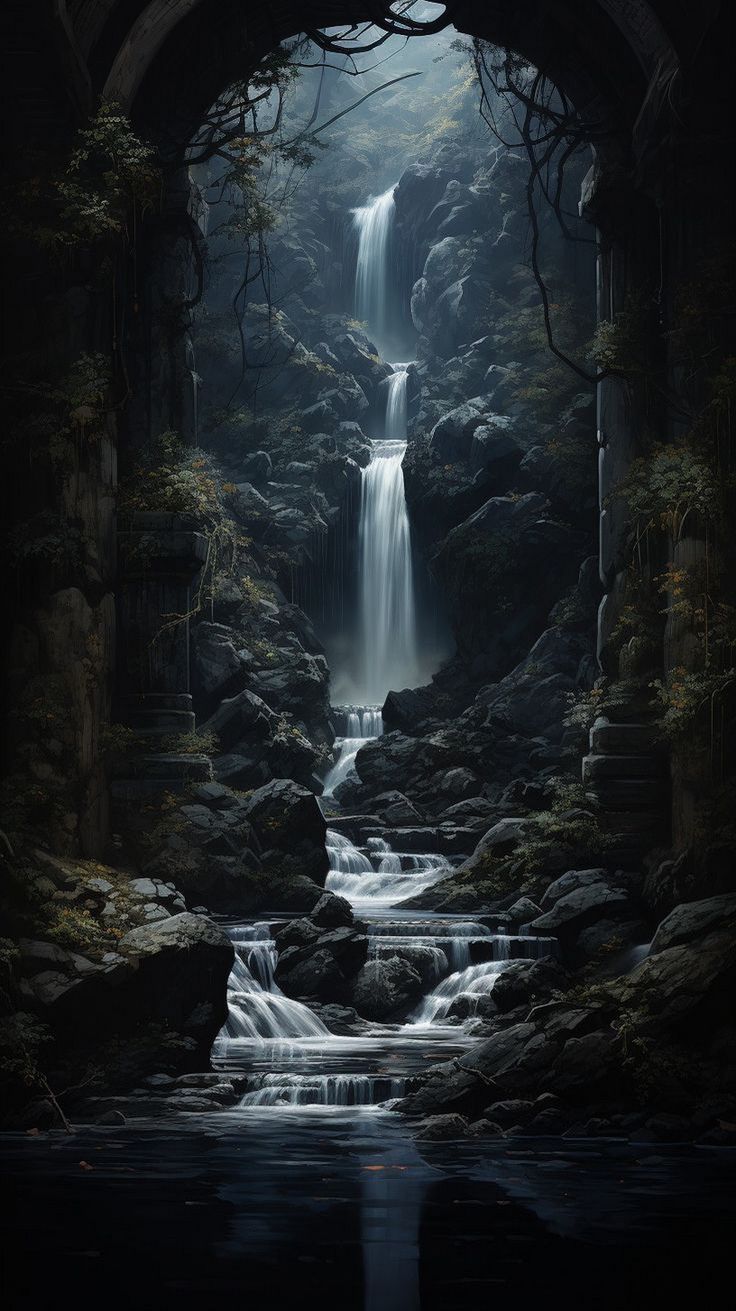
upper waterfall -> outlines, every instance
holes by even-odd
[[[366,206],[355,209],[353,213],[359,239],[356,269],[355,294],[355,307],[356,317],[367,324],[369,331],[382,353],[390,353],[390,344],[393,327],[390,290],[390,249],[395,207],[393,186]]]

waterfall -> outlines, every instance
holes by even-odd
[[[363,913],[389,908],[423,892],[448,874],[449,868],[447,861],[438,854],[394,853],[384,839],[375,838],[369,839],[368,856],[359,850],[344,835],[327,828],[326,845],[330,867],[325,886],[329,890],[348,899],[353,907]]]
[[[217,1055],[230,1055],[233,1042],[245,1041],[259,1044],[271,1040],[293,1040],[302,1038],[329,1037],[328,1030],[307,1006],[284,996],[273,978],[278,955],[268,924],[255,924],[232,931],[235,959],[228,983],[228,1019],[217,1041]]]
[[[382,713],[378,707],[346,707],[344,712],[347,722],[347,736],[335,740],[339,751],[338,758],[329,771],[324,781],[322,796],[324,800],[331,801],[335,791],[349,776],[353,768],[358,752],[369,741],[382,735],[383,729]]]
[[[370,334],[375,337],[379,349],[384,354],[392,324],[390,297],[390,247],[395,207],[394,198],[395,186],[389,189],[366,206],[353,210],[354,221],[358,232],[358,247],[355,288],[355,307],[356,317],[367,324]]]
[[[257,1086],[248,1090],[242,1100],[241,1106],[269,1106],[280,1105],[303,1106],[315,1105],[332,1106],[372,1105],[403,1095],[406,1079],[356,1074],[298,1074],[290,1073],[265,1074],[256,1080]]]
[[[407,441],[407,391],[408,371],[405,365],[397,363],[394,367],[394,372],[387,380],[387,399],[385,429],[385,437],[392,440]]]
[[[383,702],[388,691],[416,685],[420,681],[410,528],[406,504],[402,464],[406,449],[406,371],[389,377],[386,427],[387,439],[373,442],[370,464],[362,471],[361,503],[359,529],[360,565],[360,611],[361,691],[367,701]]]

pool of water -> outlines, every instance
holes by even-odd
[[[245,1107],[222,1115],[83,1129],[74,1135],[4,1135],[0,1143],[8,1206],[5,1275],[7,1305],[40,1308],[73,1298],[77,1306],[207,1309],[233,1297],[246,1308],[255,1301],[274,1309],[333,1304],[348,1311],[470,1311],[494,1307],[656,1308],[680,1305],[692,1295],[704,1306],[720,1305],[734,1237],[732,1214],[736,1154],[714,1149],[638,1147],[614,1141],[512,1140],[419,1141],[401,1118],[377,1107]]]

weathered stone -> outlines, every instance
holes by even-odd
[[[658,926],[650,949],[652,954],[686,943],[703,936],[715,929],[724,929],[736,922],[736,893],[678,905]]]
[[[422,991],[422,981],[419,973],[412,965],[396,956],[385,959],[372,959],[364,965],[354,981],[351,994],[351,1002],[360,1015],[373,1020],[386,1019],[407,1008],[410,1002],[418,999]]]

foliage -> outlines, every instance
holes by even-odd
[[[38,1085],[42,1077],[39,1064],[39,1057],[42,1047],[52,1039],[49,1029],[32,1014],[19,1011],[0,1018],[0,1068],[5,1080],[19,1082],[28,1089]]]
[[[243,603],[251,613],[256,614],[260,611],[261,602],[273,599],[271,591],[266,587],[259,583],[249,575],[240,577],[239,586]]]
[[[625,586],[616,621],[609,634],[608,641],[613,650],[618,649],[624,666],[620,672],[635,675],[651,668],[658,663],[663,629],[662,608],[654,581],[646,571],[641,571],[632,564],[625,575]]]
[[[51,510],[45,510],[13,526],[5,535],[5,553],[10,568],[20,571],[25,567],[38,564],[49,570],[67,575],[76,573],[81,567],[84,556],[84,539],[79,529],[67,518]]]
[[[220,749],[219,740],[214,732],[204,729],[200,729],[190,732],[161,737],[157,743],[157,749],[164,752],[179,755],[216,755]]]
[[[131,213],[145,214],[159,203],[162,181],[154,149],[139,139],[126,116],[116,103],[103,101],[84,127],[79,130],[68,158],[58,169],[49,168],[48,161],[41,161],[39,169],[22,188],[10,213],[11,228],[19,228],[42,247],[54,251],[89,245],[125,234]]]
[[[605,699],[605,690],[602,682],[598,681],[591,689],[581,689],[567,694],[568,707],[563,721],[566,727],[577,728],[587,733],[601,712]]]
[[[559,778],[550,781],[552,799],[547,809],[531,816],[532,830],[517,848],[514,854],[524,874],[529,877],[542,873],[548,867],[554,868],[562,851],[566,860],[593,858],[597,860],[610,843],[610,838],[602,828],[592,800],[581,784]],[[565,864],[565,868],[576,868]]]
[[[633,462],[626,477],[616,489],[615,495],[625,497],[632,518],[640,525],[657,526],[679,539],[690,514],[697,513],[705,517],[717,517],[721,511],[721,485],[708,451],[692,446],[687,440],[671,445],[655,444],[649,453]]]
[[[143,741],[137,732],[129,726],[119,723],[115,723],[107,725],[100,735],[100,747],[104,754],[111,757],[125,755],[138,750],[143,746]]]
[[[642,294],[628,294],[622,308],[613,320],[603,320],[598,324],[589,348],[589,356],[602,371],[620,373],[632,376],[649,372],[649,328],[650,305]]]
[[[736,687],[736,667],[717,672],[711,670],[689,671],[679,665],[663,679],[654,680],[651,685],[655,691],[660,708],[659,723],[660,731],[669,741],[682,743],[689,742],[692,750],[695,745],[693,734],[701,714],[707,707],[710,711],[723,695]]]
[[[148,511],[161,511],[192,516],[203,521],[210,521],[222,515],[223,509],[219,497],[221,487],[209,456],[200,450],[187,447],[178,433],[168,430],[158,436],[148,449],[141,453],[134,468],[120,485],[119,508],[122,515]]]

